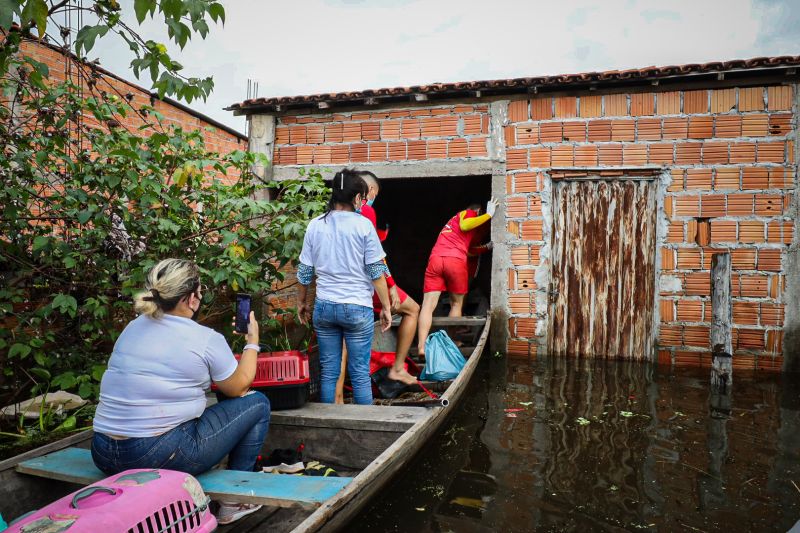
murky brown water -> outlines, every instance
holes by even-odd
[[[448,422],[447,426],[376,502],[348,527],[348,531],[470,532],[497,531],[788,531],[800,518],[800,378],[736,376],[730,406],[709,395],[708,370],[668,370],[639,364],[542,361],[530,365],[495,359],[482,366],[466,400]]]

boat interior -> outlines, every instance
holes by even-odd
[[[377,405],[323,404],[312,401],[297,409],[272,412],[268,436],[261,454],[266,457],[270,450],[280,448],[296,449],[303,444],[303,461],[316,461],[335,470],[336,475],[326,477],[289,474],[236,472],[218,468],[197,477],[205,491],[214,500],[265,505],[262,509],[228,526],[219,526],[221,532],[334,530],[343,526],[368,500],[369,495],[387,483],[394,473],[417,452],[424,442],[445,419],[449,411],[447,407],[431,402],[435,406],[405,405],[426,398],[426,393],[412,390],[389,402],[376,400]],[[44,505],[105,477],[93,464],[90,452],[91,430],[0,463],[0,483],[7,488],[0,509],[4,517],[13,518]],[[434,328],[447,328],[452,337],[462,342],[461,350],[467,359],[467,366],[453,382],[429,382],[427,387],[439,392],[444,404],[457,402],[479,359],[489,331],[489,321],[484,315],[457,318],[435,317]],[[392,351],[395,340],[393,329],[375,336],[373,350]],[[129,530],[136,533],[156,533],[146,525]]]

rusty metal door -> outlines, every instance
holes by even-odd
[[[558,356],[619,358],[642,360],[652,360],[654,333],[656,230],[656,181],[641,179],[619,179],[615,180],[562,180],[553,182],[552,271],[549,293],[549,331],[548,340],[550,354]]]

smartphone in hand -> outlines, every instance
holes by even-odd
[[[236,296],[235,327],[235,331],[239,333],[247,333],[248,329],[250,310],[251,312],[251,297],[249,294],[239,293]]]

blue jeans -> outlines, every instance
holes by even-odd
[[[324,403],[334,403],[335,387],[340,373],[342,354],[342,340],[344,339],[348,353],[347,368],[353,389],[354,403],[367,405],[372,404],[372,391],[369,366],[374,327],[373,311],[371,307],[347,303],[337,303],[325,300],[317,299],[315,303],[313,318],[314,329],[318,338],[321,368],[321,377],[320,400]]]
[[[243,397],[227,399],[206,409],[200,417],[186,422],[158,436],[130,438],[118,440],[101,433],[94,433],[91,450],[95,465],[109,476],[125,470],[144,468],[162,468],[180,471],[195,475],[205,472],[213,467],[229,454],[228,468],[232,470],[253,471],[257,457],[266,437],[270,415],[269,401],[261,392],[253,392]]]

